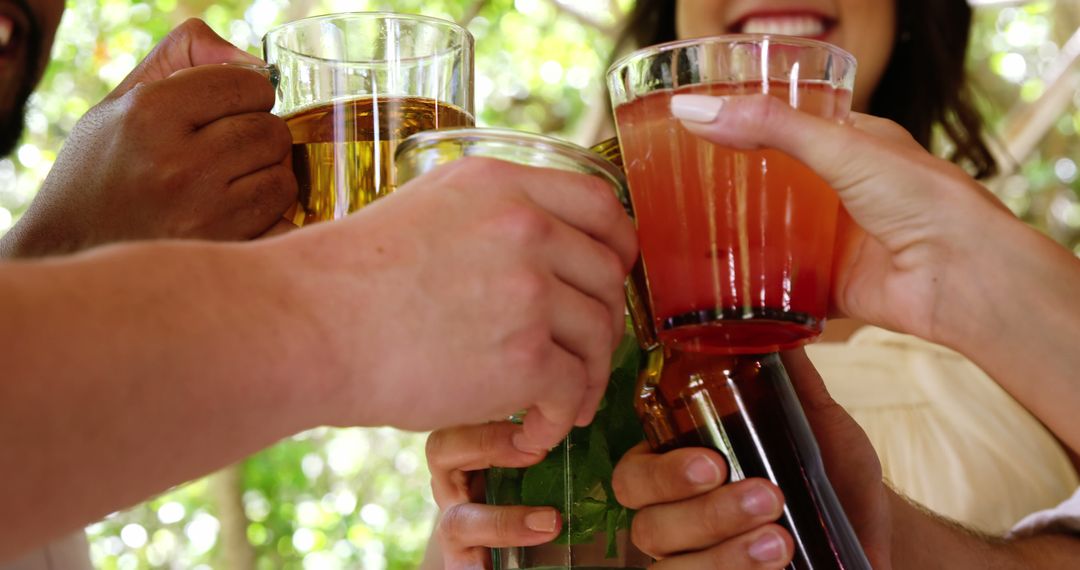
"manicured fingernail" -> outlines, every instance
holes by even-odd
[[[740,502],[741,508],[748,514],[759,517],[770,515],[776,511],[777,503],[777,499],[769,490],[759,486],[754,486],[745,493]]]
[[[557,526],[557,517],[555,511],[546,510],[529,513],[524,520],[526,527],[535,532],[548,533],[554,532]]]
[[[754,560],[760,562],[772,562],[780,560],[785,555],[785,545],[781,538],[772,532],[768,532],[760,537],[752,543],[748,549],[749,556]]]
[[[670,107],[673,116],[681,120],[700,123],[711,123],[717,118],[724,104],[724,100],[720,97],[701,95],[677,95],[672,98]]]
[[[715,485],[720,483],[720,471],[714,462],[704,457],[697,457],[690,462],[686,468],[686,475],[688,480],[695,485]]]

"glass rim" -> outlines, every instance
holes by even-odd
[[[432,58],[468,48],[471,50],[475,40],[470,31],[456,22],[441,18],[419,14],[411,14],[386,11],[355,11],[353,12],[342,12],[309,16],[280,24],[270,29],[263,36],[264,58],[267,45],[271,43],[278,49],[282,50],[296,57],[331,65],[361,65],[384,64],[396,61],[412,61]],[[450,31],[462,39],[449,49],[436,51],[429,54],[398,58],[393,60],[385,59],[347,60],[326,58],[295,50],[278,42],[272,42],[271,38],[279,35],[286,30],[301,25],[307,25],[318,22],[333,20],[358,20],[387,21],[394,20],[421,23],[436,28]]]
[[[509,143],[530,148],[534,150],[553,151],[572,159],[579,159],[591,166],[599,173],[603,174],[618,186],[625,186],[625,177],[622,169],[593,150],[573,143],[542,134],[503,128],[489,127],[458,127],[460,128],[441,129],[418,132],[404,139],[397,147],[394,158],[395,163],[404,155],[423,146],[450,141]]]
[[[702,45],[712,45],[745,42],[746,43],[767,43],[793,47],[822,49],[843,60],[845,64],[854,69],[857,63],[856,58],[849,52],[833,44],[818,40],[796,36],[790,36],[771,34],[747,34],[729,34],[677,40],[640,48],[616,60],[608,69],[605,75],[610,78],[619,70],[637,61],[656,56],[677,49]]]

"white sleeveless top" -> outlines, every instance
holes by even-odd
[[[6,563],[0,563],[0,570],[93,570],[90,560],[87,541],[83,532],[78,532],[50,544],[44,548],[28,554],[17,560]]]
[[[911,336],[866,326],[845,343],[824,343],[807,346],[807,352],[836,401],[843,405],[866,431],[882,462],[884,475],[898,490],[934,511],[972,528],[997,535],[1005,532],[1028,514],[1055,506],[1071,496],[1078,486],[1077,475],[1060,443],[1039,422],[981,370],[958,353]]]

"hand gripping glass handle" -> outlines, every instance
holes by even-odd
[[[219,64],[226,66],[252,70],[267,78],[275,89],[277,88],[280,80],[280,73],[276,65],[271,64],[261,65],[245,63],[230,63]]]

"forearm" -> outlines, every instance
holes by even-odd
[[[1075,450],[1080,450],[1080,425],[1075,420],[1080,401],[1080,353],[1075,346],[1080,332],[1080,259],[1042,235],[995,211],[969,230],[984,233],[970,236],[973,247],[957,261],[954,278],[944,284],[937,323],[939,340],[965,354],[1029,409],[1064,442]]]
[[[1047,570],[1073,567],[1080,558],[1080,538],[1064,535],[1049,534],[1013,540],[1007,540],[982,536],[927,512],[890,491],[893,508],[893,542],[892,546],[893,568],[897,570],[926,570],[968,568],[977,568],[985,570]]]
[[[0,449],[4,449],[6,467],[0,497],[6,518],[21,521],[0,535],[0,559],[235,460],[282,437],[313,425],[312,410],[321,393],[320,369],[309,367],[317,332],[293,328],[296,295],[279,269],[265,263],[254,247],[167,243],[150,246],[115,248],[54,262],[0,265],[0,345],[4,350],[4,373],[0,388]]]

